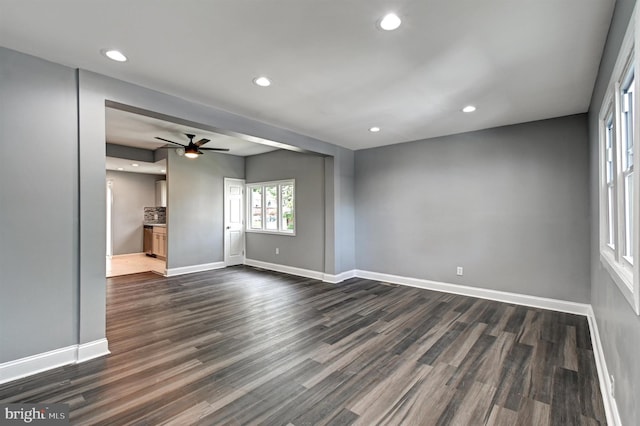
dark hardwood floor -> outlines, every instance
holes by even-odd
[[[170,278],[148,273],[108,279],[107,302],[107,335],[112,355],[84,363],[65,367],[0,386],[0,402],[62,402],[70,405],[71,424],[210,425],[266,424],[273,425],[377,425],[597,425],[606,423],[587,321],[585,317],[412,288],[391,286],[364,279],[352,279],[338,285],[245,267],[231,268]]]

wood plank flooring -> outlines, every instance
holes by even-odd
[[[412,288],[391,286],[364,279],[352,279],[338,285],[240,266],[221,270],[168,278],[149,273],[112,278],[107,281],[107,335],[112,355],[84,363],[65,367],[0,386],[0,402],[60,402],[69,404],[71,424],[94,425],[252,425],[602,425],[606,423],[587,322],[585,317]]]
[[[143,253],[131,253],[133,254],[115,255],[111,257],[107,256],[106,259],[106,278],[151,271],[164,275],[166,268],[166,261],[158,258],[147,256]]]

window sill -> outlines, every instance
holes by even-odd
[[[263,234],[278,235],[282,236],[295,237],[296,233],[295,232],[289,233],[291,232],[284,232],[274,231],[264,230],[246,229],[245,232],[250,233]]]
[[[612,254],[600,251],[600,260],[603,265],[621,292],[630,304],[635,312],[635,313],[640,315],[639,305],[637,304],[638,295],[634,294],[633,287],[634,289],[633,273],[627,269],[620,263],[616,261]]]

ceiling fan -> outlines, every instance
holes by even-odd
[[[194,134],[185,133],[185,134],[189,140],[189,144],[187,145],[159,137],[155,137],[156,139],[183,147],[178,149],[184,149],[184,155],[188,158],[195,158],[204,153],[200,150],[221,151],[226,152],[230,150],[227,148],[213,148],[201,147],[210,141],[209,139],[203,138],[196,142],[193,142]]]

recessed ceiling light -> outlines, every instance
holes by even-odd
[[[271,85],[271,82],[267,77],[261,76],[259,77],[258,77],[253,80],[254,84],[255,84],[262,87],[267,87]]]
[[[474,112],[476,109],[476,107],[472,105],[468,105],[461,110],[466,113]]]
[[[123,62],[127,61],[127,57],[121,52],[117,50],[111,49],[105,49],[101,52],[110,59],[111,59],[118,62]]]
[[[132,163],[131,166],[135,167],[139,167],[139,164],[137,163]]]
[[[118,167],[117,170],[120,171],[124,170],[124,168],[120,167]]]
[[[374,132],[379,132],[381,129],[379,127],[375,126],[374,127],[370,127],[368,130],[371,132],[376,133]]]
[[[401,19],[394,13],[389,13],[382,18],[379,22],[379,27],[384,30],[391,31],[397,29],[401,24]]]

